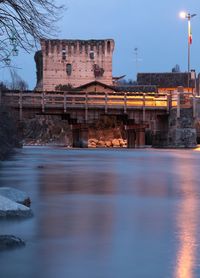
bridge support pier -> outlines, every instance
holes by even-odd
[[[126,126],[127,136],[127,148],[129,148],[144,147],[145,145],[145,124],[132,124],[134,125],[130,125]]]
[[[88,129],[87,125],[83,124],[74,124],[76,125],[72,125],[72,129],[73,147],[80,148],[88,148]]]
[[[157,147],[178,148],[193,148],[197,146],[196,138],[195,119],[196,112],[195,107],[195,103],[191,101],[190,95],[184,92],[183,87],[178,87],[177,100],[177,107],[171,107],[169,110],[169,115],[167,116],[158,117],[157,121],[157,125],[158,129],[155,133],[154,139],[153,146]]]
[[[127,148],[135,148],[136,146],[136,133],[134,129],[127,129]]]
[[[136,147],[144,147],[145,145],[145,129],[140,129],[136,131]]]

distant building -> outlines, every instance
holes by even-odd
[[[188,73],[186,72],[169,72],[167,73],[138,73],[137,76],[137,84],[140,85],[146,85],[157,86],[159,92],[162,93],[169,91],[173,91],[177,89],[177,87],[182,86],[183,86],[185,91],[189,91],[191,92],[195,89],[195,84],[194,80],[191,80],[191,75],[190,73],[189,88],[188,87]]]
[[[137,94],[145,93],[152,94],[156,94],[157,92],[157,87],[155,86],[149,86],[129,85],[109,85],[102,83],[98,81],[93,81],[88,83],[87,83],[75,88],[70,89],[70,91],[73,92],[78,92],[83,91],[87,93],[96,93],[94,92],[101,93],[120,93]],[[67,86],[61,86],[60,89],[60,91],[68,91],[69,89]]]
[[[135,93],[140,92],[144,92],[144,93],[156,91],[162,93],[176,90],[178,86],[183,86],[185,91],[193,92],[195,85],[194,80],[190,80],[188,89],[188,72],[150,73],[138,73],[136,84],[139,86],[130,86],[130,84],[121,85],[119,81],[125,76],[115,77],[112,76],[112,60],[114,48],[114,40],[110,39],[98,40],[49,40],[41,39],[41,50],[36,52],[35,57],[37,72],[37,82],[36,89],[41,90],[48,91],[76,89],[80,90],[83,88],[91,90],[94,84],[96,89],[100,84],[101,90],[105,84],[105,89],[118,92],[121,91]]]
[[[37,72],[37,88],[43,90],[52,91],[60,86],[77,87],[93,81],[98,81],[108,85],[112,85],[112,57],[114,49],[114,42],[112,39],[100,40],[47,40],[41,39],[41,51],[36,52],[35,57]]]

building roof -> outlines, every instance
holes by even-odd
[[[142,93],[150,93],[157,92],[157,86],[141,85],[115,85],[117,86],[112,86],[113,89],[118,92],[125,92]]]
[[[140,85],[154,85],[159,87],[160,88],[175,88],[179,86],[188,87],[188,73],[186,72],[168,72],[166,73],[138,73],[137,78],[137,84]],[[195,82],[190,82],[190,87],[194,87],[193,84]]]
[[[157,92],[157,88],[156,86],[152,86],[146,85],[148,86],[134,85],[108,85],[98,81],[93,81],[86,84],[80,86],[74,89],[77,90],[83,90],[91,86],[98,85],[104,87],[102,88],[107,88],[117,92],[134,92],[134,93]]]
[[[107,84],[97,81],[94,80],[94,81],[84,84],[78,87],[74,88],[74,90],[83,90],[91,86],[96,86],[98,85],[104,87],[102,88],[107,88],[113,90],[114,90],[113,87],[114,86],[108,85]]]

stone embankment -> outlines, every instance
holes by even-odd
[[[51,144],[58,145],[62,145],[68,147],[72,147],[73,143],[72,134],[72,130],[67,120],[62,120],[59,116],[41,115],[36,117],[33,119],[27,119],[24,123],[23,128],[24,132],[24,145],[47,145]],[[127,146],[127,142],[123,129],[119,126],[112,126],[114,125],[113,121],[108,123],[98,123],[94,126],[95,125],[88,126],[88,148],[121,148]]]
[[[49,116],[47,115],[43,116],[39,115],[41,116],[37,116],[33,119],[29,119],[25,121],[23,125],[23,129],[24,145],[45,145],[49,144],[64,145],[70,147],[72,146],[72,136],[70,128],[68,121],[64,120],[60,120],[62,119],[58,116]]]
[[[0,220],[2,219],[17,218],[25,218],[30,217],[33,215],[32,211],[29,206],[30,206],[30,197],[24,192],[14,188],[13,188],[4,187],[0,188]],[[7,249],[19,247],[25,246],[25,242],[19,238],[12,235],[0,235],[0,251]]]

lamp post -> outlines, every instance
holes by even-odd
[[[188,21],[188,91],[189,93],[190,77],[190,50],[192,42],[192,38],[191,23],[191,18],[195,17],[196,15],[197,14],[192,14],[184,12],[180,12],[180,17],[183,19],[187,19]]]

